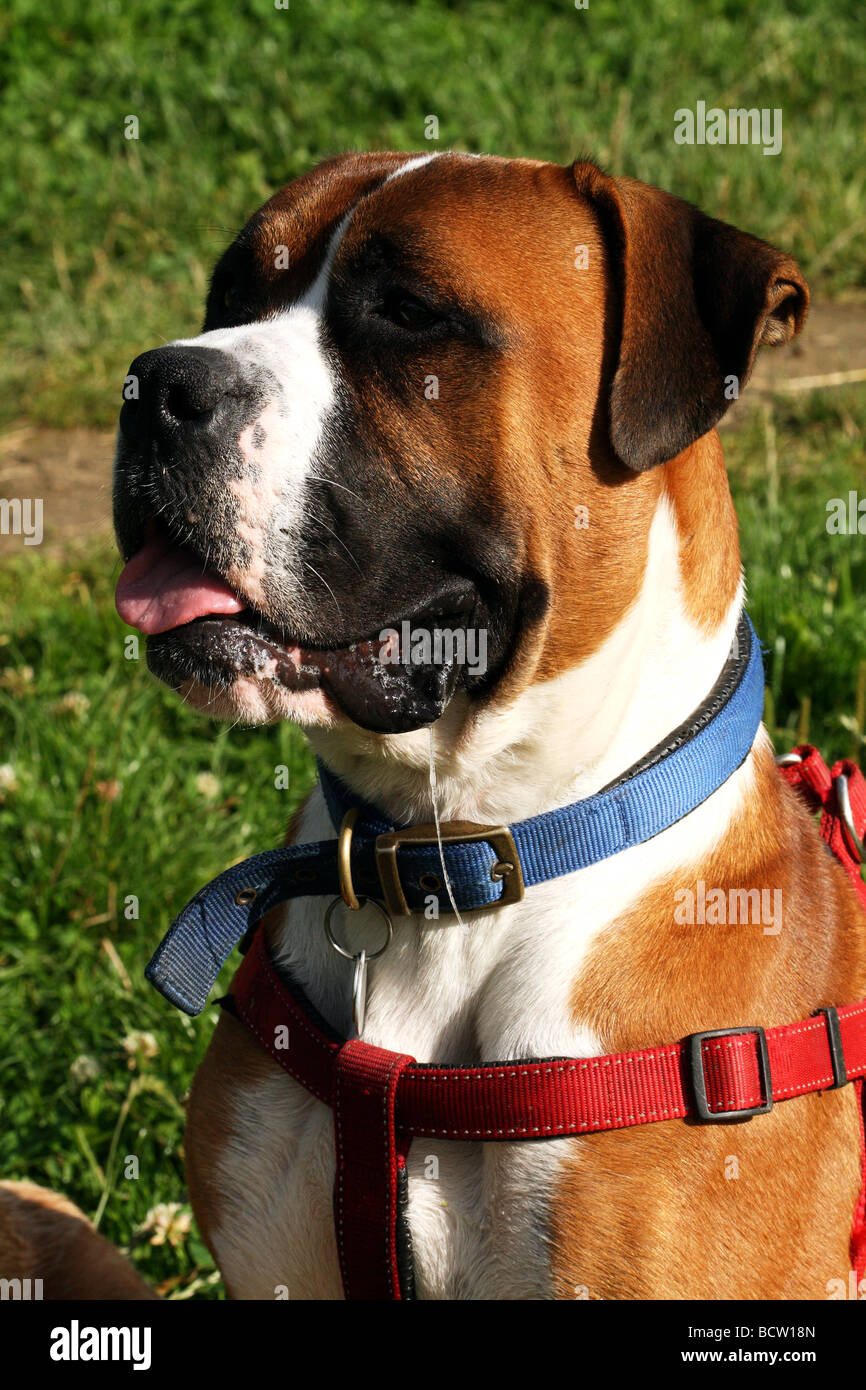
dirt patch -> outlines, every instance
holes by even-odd
[[[802,334],[785,347],[764,349],[759,352],[755,369],[741,400],[735,404],[721,422],[720,429],[736,429],[757,400],[776,393],[790,394],[809,389],[833,390],[849,381],[866,382],[866,300],[811,305]]]
[[[814,304],[810,310],[802,334],[784,349],[765,349],[760,353],[749,389],[754,385],[774,388],[784,381],[864,370],[866,366],[866,302],[853,301],[828,304]]]
[[[42,498],[43,505],[44,545],[54,549],[70,540],[85,541],[106,535],[111,528],[111,476],[115,437],[113,431],[55,430],[21,425],[0,438],[0,498]],[[866,301],[814,304],[803,335],[785,349],[761,351],[750,386],[725,421],[734,426],[756,393],[788,388],[792,382],[858,372],[866,380]],[[19,536],[0,536],[0,554],[23,543]]]
[[[84,542],[107,534],[111,527],[111,482],[115,434],[110,432],[81,429],[55,430],[22,425],[6,433],[0,440],[0,497],[41,499],[44,535],[43,547],[54,548],[71,540]],[[0,536],[0,555],[23,545],[21,536]]]

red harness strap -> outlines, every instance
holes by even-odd
[[[766,1031],[767,1068],[762,1059],[759,1033],[742,1030],[639,1051],[584,1059],[556,1059],[474,1068],[421,1066],[408,1057],[353,1040],[341,1044],[278,977],[259,928],[234,980],[234,1011],[279,1065],[335,1111],[337,1158],[335,1218],[344,1290],[351,1299],[400,1299],[397,1186],[409,1142],[414,1136],[496,1141],[584,1134],[701,1114],[692,1079],[701,1076],[706,1091],[705,1119],[767,1108],[768,1098],[776,1102],[836,1085],[830,1012]],[[848,1081],[866,1075],[866,1001],[838,1009],[838,1031]],[[858,1241],[862,1246],[863,1204],[860,1200]],[[770,1098],[764,1086],[768,1068],[771,1081]]]
[[[402,1298],[397,1232],[398,1216],[398,1170],[403,1166],[411,1136],[396,1136],[395,1103],[400,1075],[413,1060],[410,1056],[387,1052],[356,1039],[348,1041],[335,1056],[336,1079],[334,1100],[336,1155],[334,1202],[336,1236],[346,1299],[391,1300]]]
[[[866,886],[860,872],[860,860],[845,828],[838,801],[838,787],[841,778],[846,784],[854,826],[866,826],[866,782],[858,766],[850,759],[839,760],[829,770],[820,754],[813,746],[803,744],[795,748],[791,756],[801,760],[780,765],[779,770],[784,779],[804,796],[812,811],[822,810],[820,829],[821,836],[846,870],[862,904],[866,909]]]
[[[855,1081],[862,1105],[866,1058],[866,1001],[821,1012],[803,1021],[766,1030],[744,1028],[696,1034],[682,1042],[626,1053],[581,1059],[545,1059],[474,1068],[424,1065],[407,1056],[335,1035],[305,999],[277,975],[260,926],[233,982],[233,1011],[280,1066],[335,1111],[336,1163],[334,1202],[335,1224],[345,1296],[353,1300],[399,1300],[406,1296],[407,1276],[400,1250],[400,1188],[408,1148],[413,1136],[494,1141],[577,1135],[691,1116],[717,1123],[767,1111],[773,1103]],[[832,802],[832,774],[804,748],[804,761],[782,770],[789,781],[804,788],[825,811],[821,833],[848,868],[856,865]],[[861,1145],[865,1180],[854,1218],[851,1242],[852,1263],[859,1280],[866,1265],[866,1145]],[[856,825],[866,820],[866,785],[853,764],[844,764]],[[857,872],[858,890],[866,906],[866,889]]]
[[[847,789],[851,820],[862,841],[866,817],[866,781],[856,763],[849,759],[838,760],[829,770],[820,754],[812,745],[803,744],[792,751],[801,760],[787,762],[779,768],[783,777],[802,794],[813,811],[821,810],[820,834],[845,870],[862,904],[866,909],[866,884],[861,874],[861,859],[845,826],[839,801],[839,785],[842,780]],[[851,1235],[851,1259],[858,1281],[866,1272],[866,1082],[860,1078],[855,1083],[860,1103],[860,1122],[862,1185]]]

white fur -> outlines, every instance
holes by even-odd
[[[398,918],[392,946],[370,969],[365,1041],[426,1060],[462,1064],[545,1055],[589,1056],[603,1049],[586,1025],[572,1017],[571,997],[588,949],[661,878],[694,864],[720,836],[750,793],[753,777],[751,757],[714,795],[687,817],[654,839],[582,871],[532,888],[522,903],[501,911],[470,913],[465,931],[450,914],[437,922]],[[636,603],[597,653],[577,669],[527,691],[505,709],[487,711],[461,727],[466,712],[450,708],[436,726],[437,769],[443,816],[492,823],[512,821],[592,793],[625,769],[688,716],[714,684],[732,642],[741,601],[739,595],[717,634],[708,638],[688,621],[680,595],[676,527],[668,504],[661,502],[651,530],[646,576]],[[217,1176],[228,1198],[213,1238],[219,1264],[237,1295],[273,1298],[276,1285],[287,1284],[291,1297],[341,1297],[332,1220],[333,1114],[277,1069],[255,1092],[234,1097],[234,1136],[222,1153]],[[474,1144],[420,1139],[410,1152],[410,1214],[419,1291],[422,1298],[535,1299],[552,1295],[547,1242],[548,1202],[563,1155],[587,1140],[560,1140],[538,1144]],[[312,739],[331,765],[348,775],[353,786],[396,816],[430,820],[426,732],[377,739],[345,726],[317,732]],[[335,1027],[350,1032],[350,967],[325,942],[322,903],[303,899],[284,910],[274,941],[278,957]],[[305,810],[299,840],[333,838],[333,830],[319,792]],[[379,927],[364,914],[361,921],[338,921],[347,945],[379,944]],[[430,1158],[438,1161],[438,1178],[426,1176]]]
[[[425,166],[438,157],[439,152],[433,152],[408,160],[397,168],[394,172],[389,175],[385,182],[390,182],[395,179],[402,177],[414,170]]]
[[[331,265],[343,231],[343,225],[335,232],[316,279],[303,296],[287,310],[261,321],[232,328],[214,330],[190,339],[179,340],[171,346],[196,346],[219,350],[235,360],[239,366],[266,372],[273,385],[273,397],[266,401],[258,417],[247,425],[236,442],[247,468],[242,478],[229,481],[228,488],[239,504],[236,532],[248,544],[251,560],[247,568],[227,570],[225,579],[258,607],[268,611],[269,603],[262,586],[266,576],[265,541],[277,528],[283,532],[279,569],[268,576],[293,596],[303,591],[303,579],[298,561],[298,541],[304,521],[304,482],[315,469],[314,459],[336,396],[334,373],[321,344],[321,315]],[[257,430],[264,435],[264,442],[257,449],[253,441]]]

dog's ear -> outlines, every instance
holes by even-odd
[[[766,243],[706,215],[684,201],[633,180],[610,178],[591,163],[579,162],[572,167],[578,192],[589,200],[600,217],[620,303],[619,354],[610,397],[610,437],[615,452],[630,469],[643,470],[673,458],[717,423],[748,379],[759,345],[787,342],[802,328],[810,294],[795,261]]]

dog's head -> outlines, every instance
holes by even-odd
[[[591,655],[633,601],[640,587],[650,527],[663,485],[657,465],[679,458],[712,429],[747,379],[759,344],[789,339],[802,325],[808,292],[795,264],[776,250],[640,183],[612,179],[587,162],[570,167],[489,157],[370,154],[334,158],[280,191],[254,216],[215,266],[202,334],[142,354],[130,366],[121,416],[115,479],[115,525],[126,566],[118,587],[119,613],[148,635],[149,667],[199,707],[254,723],[286,715],[311,725],[348,721],[389,734],[431,724],[458,690],[469,704],[508,698]]]

